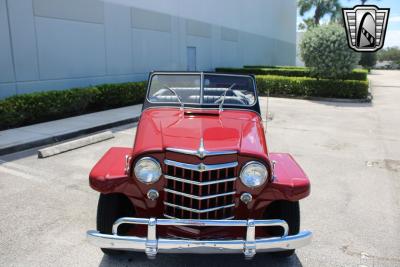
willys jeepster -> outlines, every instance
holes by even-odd
[[[97,229],[86,232],[89,242],[99,247],[107,254],[116,254],[126,250],[146,253],[149,258],[154,258],[157,253],[242,253],[249,260],[257,253],[269,252],[279,256],[291,256],[296,249],[311,243],[311,231],[300,231],[299,200],[310,194],[310,184],[306,175],[290,154],[268,152],[264,122],[261,115],[254,76],[196,72],[152,72],[149,77],[147,93],[144,101],[133,147],[114,147],[108,150],[91,171],[89,179],[91,187],[100,193],[97,214]]]

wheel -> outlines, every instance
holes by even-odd
[[[300,210],[298,201],[294,202],[288,201],[275,201],[268,206],[265,213],[265,219],[281,219],[286,221],[289,227],[289,235],[294,235],[299,233],[300,227]],[[272,252],[271,254],[278,257],[288,257],[294,254],[295,250],[289,250],[276,252]],[[272,236],[283,236],[283,231],[282,227],[270,227],[269,231]]]
[[[98,203],[97,216],[97,229],[100,233],[107,234],[112,234],[112,226],[116,220],[122,217],[130,217],[134,216],[134,210],[132,205],[127,197],[121,194],[100,194]],[[124,251],[112,249],[105,248],[101,248],[104,254],[111,255],[115,255],[123,253]],[[129,226],[127,225],[121,225],[118,229],[118,235],[123,235],[127,233]]]

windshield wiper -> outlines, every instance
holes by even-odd
[[[178,95],[176,91],[169,87],[165,85],[162,85],[163,88],[167,89],[173,93],[177,98],[179,103],[180,103],[181,107],[180,108],[181,111],[184,110],[184,104],[181,99],[179,95]]]
[[[223,110],[223,106],[227,92],[233,88],[236,84],[234,83],[228,88],[227,88],[221,96],[222,98],[222,100],[219,107],[219,112],[222,112]]]

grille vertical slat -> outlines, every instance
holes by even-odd
[[[172,199],[173,203],[176,203],[176,195],[172,195]],[[173,173],[175,177],[176,175],[176,167],[171,167],[173,168]],[[176,182],[174,179],[173,184],[174,188],[176,188]],[[174,206],[173,210],[173,214],[177,213],[176,212],[176,208]],[[170,167],[169,165],[168,167]]]
[[[190,191],[191,195],[193,195],[193,191],[194,185],[192,184],[190,184]],[[190,180],[193,181],[193,172],[191,169],[190,174]],[[190,201],[190,206],[193,207],[193,198],[191,198]],[[193,219],[193,212],[190,212],[190,219]]]
[[[217,179],[219,180],[220,178],[221,170],[217,170]],[[216,191],[217,193],[221,192],[219,190],[220,184],[216,184]],[[216,206],[220,206],[222,204],[218,203],[220,202],[219,199],[221,198],[217,198],[216,201]],[[214,218],[223,217],[222,215],[220,216],[218,216],[218,212],[216,210],[214,216],[216,217]]]
[[[165,177],[167,180],[165,191],[165,213],[166,217],[170,217],[188,219],[220,219],[233,218],[234,194],[235,171],[234,167],[218,169],[213,168],[211,171],[199,171],[191,169],[186,169],[174,166],[167,165]]]

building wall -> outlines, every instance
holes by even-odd
[[[0,0],[0,98],[28,92],[70,88],[112,82],[119,82],[145,80],[150,70],[187,70],[187,47],[196,47],[196,70],[210,71],[217,67],[236,67],[259,64],[294,65],[296,56],[296,0],[275,1],[271,0],[155,0],[149,1],[127,0]]]

